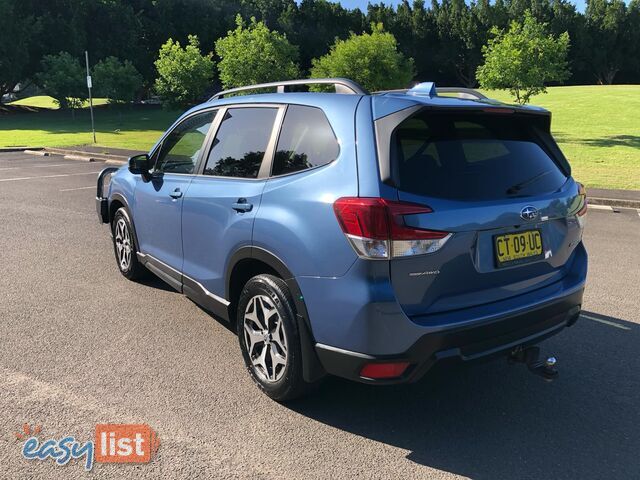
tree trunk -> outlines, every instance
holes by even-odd
[[[456,67],[456,75],[458,79],[462,85],[468,88],[475,88],[477,84],[475,73],[475,69],[473,65],[464,65]]]
[[[600,72],[596,73],[596,80],[599,85],[609,85],[613,84],[614,79],[619,70],[619,68],[611,66],[605,70]]]
[[[618,70],[617,68],[611,67],[605,74],[605,80],[607,85],[611,85],[613,82]]]

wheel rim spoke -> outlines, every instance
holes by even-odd
[[[286,364],[286,358],[277,351],[277,347],[273,344],[271,344],[269,350],[271,361],[273,374],[275,377],[278,373],[281,366],[283,369]]]
[[[258,370],[259,373],[268,380],[271,380],[269,373],[269,370],[267,364],[267,353],[268,349],[266,345],[263,344],[262,349],[260,353],[254,361],[254,365]]]
[[[259,343],[263,341],[263,337],[262,333],[258,330],[253,329],[249,324],[245,322],[244,326],[245,334],[245,340],[246,338],[248,352],[250,357],[252,357],[254,352],[254,347]]]

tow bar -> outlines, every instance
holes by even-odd
[[[542,377],[546,381],[550,382],[557,378],[558,372],[555,367],[557,361],[554,356],[550,356],[543,360],[539,360],[540,352],[540,348],[536,346],[525,347],[518,347],[509,354],[508,360],[510,364],[520,363],[524,363],[531,372]]]

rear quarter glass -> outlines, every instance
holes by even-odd
[[[567,179],[552,151],[546,147],[552,140],[550,134],[537,128],[527,115],[465,112],[444,112],[422,111],[400,123],[392,132],[390,159],[392,172],[399,190],[423,196],[460,200],[493,200],[550,193],[559,189]]]

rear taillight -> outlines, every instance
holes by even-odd
[[[581,216],[585,215],[587,213],[588,203],[587,199],[586,190],[583,184],[579,183],[578,184],[578,194],[580,198],[580,203],[581,207],[577,213],[576,214],[576,215]]]
[[[375,259],[384,259],[432,253],[440,249],[452,234],[447,232],[419,229],[406,225],[403,216],[408,215],[433,212],[429,207],[412,203],[394,201],[378,198],[343,197],[335,201],[334,208],[338,220],[343,231],[360,257]]]

